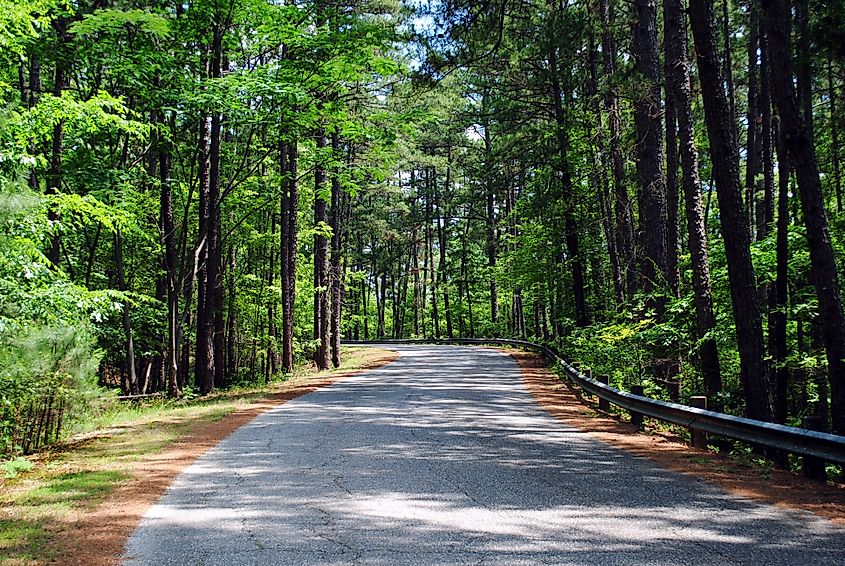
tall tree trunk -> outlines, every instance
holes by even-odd
[[[223,291],[222,270],[220,189],[221,185],[221,152],[223,117],[219,110],[214,109],[211,116],[209,151],[209,191],[208,195],[209,211],[208,236],[207,246],[208,250],[206,276],[207,281],[205,306],[208,311],[208,327],[211,357],[207,360],[207,369],[215,387],[222,388],[226,385],[223,357],[224,352],[223,335],[222,300]],[[211,79],[219,79],[222,75],[223,43],[223,27],[216,24],[213,34],[211,69]]]
[[[764,0],[762,4],[765,12],[771,60],[778,63],[771,66],[772,90],[779,114],[781,130],[792,167],[796,174],[806,228],[812,268],[812,277],[819,303],[819,318],[823,321],[822,330],[827,356],[834,432],[845,435],[845,334],[845,318],[843,314],[837,268],[830,237],[818,167],[811,134],[812,125],[801,117],[792,76],[790,45],[789,2],[785,0]]]
[[[635,70],[644,84],[640,85],[640,93],[634,103],[634,118],[637,142],[636,146],[637,168],[640,187],[640,240],[643,254],[642,261],[643,290],[649,295],[648,305],[656,310],[658,320],[662,320],[666,300],[658,296],[667,279],[667,235],[666,192],[662,167],[662,130],[660,116],[660,89],[659,85],[656,5],[654,0],[634,0],[633,51],[635,59]]]
[[[767,237],[771,225],[774,220],[774,181],[772,127],[772,107],[771,92],[769,47],[763,23],[758,21],[761,31],[759,35],[761,60],[760,73],[760,102],[763,185],[763,194],[760,200],[760,213],[757,220],[757,240],[762,241]]]
[[[810,16],[809,11],[809,0],[794,0],[794,4],[798,27],[797,74],[797,102],[805,133],[812,148],[814,144],[814,123],[812,77],[813,73],[811,49],[811,37],[809,23]]]
[[[664,0],[664,74],[667,85],[665,89],[665,128],[666,150],[666,194],[667,228],[666,244],[667,256],[667,282],[670,291],[675,298],[680,297],[679,246],[679,225],[678,216],[679,198],[678,183],[679,155],[677,126],[678,124],[676,92],[669,84],[669,76],[675,71],[670,67],[679,65],[675,58],[675,54],[671,52],[671,44],[668,38],[670,32],[668,19],[671,0]]]
[[[490,273],[489,277],[491,322],[496,326],[499,316],[498,293],[495,271],[498,249],[498,245],[496,233],[495,200],[495,193],[493,181],[492,145],[489,119],[485,118],[483,126],[485,147],[484,160],[485,166],[484,179],[486,198],[486,251]],[[487,95],[485,95],[484,105],[486,109]]]
[[[579,251],[579,229],[575,217],[572,176],[569,160],[569,145],[568,121],[564,108],[564,87],[559,76],[557,48],[549,50],[550,81],[552,104],[555,116],[555,131],[559,161],[558,168],[560,179],[561,198],[564,210],[564,229],[568,260],[571,266],[576,325],[586,327],[589,323],[589,316],[587,311],[583,260]]]
[[[160,226],[164,251],[164,263],[166,275],[168,325],[167,358],[166,369],[168,393],[171,397],[181,397],[182,393],[177,377],[179,371],[178,362],[180,341],[179,336],[179,296],[180,292],[175,227],[173,211],[171,173],[172,161],[169,143],[159,138],[158,156],[160,189]]]
[[[444,193],[442,199],[436,184],[435,185],[435,205],[437,212],[436,220],[437,224],[439,251],[439,260],[440,282],[443,290],[444,306],[444,311],[446,326],[446,334],[448,338],[453,338],[454,334],[450,304],[449,285],[449,281],[447,277],[447,247],[446,226],[449,220],[448,214],[448,210],[444,204],[449,198],[451,183],[451,145],[447,149],[447,166],[445,180]]]
[[[324,163],[325,153],[321,150],[326,147],[325,134],[321,127],[317,135],[317,149],[315,169],[314,225],[317,230],[314,240],[314,337],[317,341],[317,349],[315,353],[315,360],[319,370],[328,369],[330,362],[330,353],[329,334],[330,330],[329,309],[330,278],[329,267],[329,238],[322,234],[322,230],[329,225],[328,203],[324,192],[327,176]]]
[[[706,229],[702,206],[698,157],[695,140],[692,112],[692,97],[688,58],[686,20],[682,0],[665,0],[665,17],[668,65],[667,80],[675,97],[677,109],[686,218],[693,275],[692,279],[696,314],[696,328],[699,345],[698,351],[705,390],[709,398],[714,401],[722,387],[717,345],[712,333],[715,328]]]
[[[328,369],[330,364],[329,339],[330,324],[329,317],[329,271],[328,238],[318,229],[314,237],[314,337],[318,342],[315,359],[318,369],[323,370]],[[324,157],[322,150],[326,147],[325,134],[321,126],[316,136],[317,152],[317,162],[315,166],[315,181],[314,224],[316,228],[327,225],[329,220],[326,202],[323,195],[326,178],[326,173],[322,161]]]
[[[438,284],[437,275],[438,271],[435,266],[435,262],[433,250],[434,240],[434,236],[432,233],[432,222],[434,219],[434,209],[433,194],[435,190],[437,179],[434,167],[428,167],[426,171],[426,224],[425,233],[427,244],[427,252],[429,267],[429,275],[431,283],[431,297],[432,317],[433,335],[436,339],[440,337],[440,322],[438,306]]]
[[[53,128],[52,143],[46,187],[46,194],[55,196],[61,192],[62,178],[62,155],[64,135],[64,120],[58,120]],[[64,57],[57,57],[54,79],[54,96],[60,98],[66,81],[66,71]],[[51,237],[49,250],[46,255],[51,264],[55,268],[59,266],[61,245],[61,235],[57,232]],[[63,51],[62,47],[69,41],[67,29],[67,21],[62,16],[53,21],[59,41],[59,51]],[[59,216],[54,206],[50,205],[48,212],[48,219],[53,226],[59,222]]]
[[[293,368],[294,313],[295,301],[298,191],[297,190],[297,153],[296,142],[281,141],[279,148],[280,172],[282,176],[282,193],[280,206],[281,240],[281,247],[282,323],[282,368],[285,373],[291,373]]]
[[[730,8],[730,0],[723,0],[722,5],[722,17],[723,63],[725,82],[725,88],[728,97],[731,128],[731,134],[738,147],[737,122],[737,116],[735,90],[735,85],[733,75],[730,18],[729,14]]]
[[[827,67],[827,75],[829,108],[830,114],[831,155],[833,178],[836,202],[836,212],[842,214],[843,208],[842,185],[839,140],[839,126],[836,102],[837,96],[833,75],[833,62],[829,57]]]
[[[229,272],[229,286],[227,295],[228,311],[226,330],[227,348],[227,371],[229,376],[236,376],[239,368],[237,343],[238,339],[238,314],[236,298],[236,288],[237,290],[235,271],[237,264],[237,253],[236,249],[233,245],[229,251],[228,263],[227,268]]]
[[[715,23],[712,10],[712,3],[708,0],[690,0],[689,11],[696,51],[715,182],[720,209],[723,236],[725,244],[730,287],[740,358],[741,378],[746,399],[747,417],[767,421],[772,421],[772,411],[759,307],[757,301],[748,299],[756,296],[756,281],[749,248],[750,242],[744,210],[739,174],[738,151],[734,135],[730,110],[723,87],[716,46]]]
[[[134,395],[139,393],[139,388],[138,379],[136,371],[136,359],[134,341],[130,318],[130,305],[128,301],[124,299],[122,307],[122,321],[124,334],[126,341],[126,361],[128,373],[127,389],[123,392]],[[115,266],[118,288],[121,292],[128,292],[128,287],[125,278],[124,270],[123,245],[121,230],[119,228],[114,231],[114,256]]]
[[[342,201],[339,172],[336,168],[333,172],[331,183],[331,225],[332,229],[331,248],[331,274],[330,278],[331,288],[331,320],[330,328],[331,362],[335,368],[339,367],[341,362],[340,347],[341,336],[340,332],[343,300],[343,275],[341,265],[341,248],[342,214],[341,205]],[[340,160],[340,144],[338,132],[332,131],[332,149],[335,160]]]
[[[614,86],[616,47],[612,33],[612,28],[614,21],[611,0],[600,0],[600,7],[602,30],[601,38],[604,73],[611,85],[605,94],[604,103],[608,118],[609,139],[615,198],[616,246],[620,261],[620,268],[624,271],[626,282],[626,293],[629,300],[638,291],[638,271],[635,258],[634,245],[633,216],[630,199],[625,181],[624,155],[622,148],[622,125],[618,92]]]
[[[40,59],[37,53],[31,53],[29,59],[29,84],[27,104],[27,108],[31,108],[35,106],[40,96],[42,89],[40,63]],[[39,180],[35,168],[31,168],[28,179],[28,183],[31,190],[35,191],[39,191]],[[31,146],[31,151],[34,151],[35,148]]]
[[[758,54],[761,44],[759,33],[758,11],[756,2],[752,0],[749,4],[748,81],[748,95],[746,161],[745,201],[748,215],[748,227],[749,235],[753,234],[755,203],[756,178],[759,168],[760,147],[758,136],[758,118],[760,114],[759,108],[764,106],[763,100],[758,102],[758,86],[757,82]],[[763,70],[761,68],[761,84]]]
[[[271,228],[271,237],[269,245],[269,252],[267,274],[267,284],[270,291],[267,307],[267,320],[268,346],[267,350],[268,368],[267,378],[269,378],[277,373],[279,369],[280,359],[275,347],[277,331],[276,322],[276,294],[272,289],[275,283],[275,265],[276,255],[275,246],[276,224],[275,212],[271,209],[269,212]]]
[[[198,148],[199,219],[198,237],[197,280],[196,350],[195,363],[195,380],[201,394],[208,394],[213,388],[213,319],[211,309],[207,306],[208,294],[208,285],[209,229],[211,221],[211,208],[209,174],[209,137],[208,118],[201,115]]]
[[[778,201],[776,245],[776,277],[774,286],[769,292],[769,313],[768,317],[769,331],[769,350],[773,361],[774,403],[775,422],[786,423],[788,410],[788,368],[786,362],[788,353],[787,346],[787,311],[788,289],[788,234],[790,221],[789,210],[789,180],[791,172],[788,154],[784,145],[783,136],[778,135]]]

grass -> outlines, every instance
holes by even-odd
[[[180,401],[161,399],[135,404],[104,401],[93,413],[89,420],[77,426],[77,433],[65,442],[24,460],[16,459],[3,464],[3,470],[14,470],[0,477],[0,566],[32,566],[50,561],[46,545],[71,515],[92,509],[122,483],[131,479],[132,463],[148,455],[159,452],[181,437],[219,420],[251,403],[294,385],[331,375],[332,371],[319,372],[308,366],[301,367],[286,379],[259,386],[239,387],[198,398]],[[343,363],[339,371],[359,368],[385,356],[385,351],[366,348],[344,348]]]

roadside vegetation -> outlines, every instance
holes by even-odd
[[[842,133],[845,122],[845,3],[810,0],[403,0],[0,0],[0,457],[8,474],[28,477],[26,458],[65,441],[88,425],[123,427],[114,394],[167,396],[140,410],[186,410],[185,423],[224,409],[204,400],[283,379],[308,360],[321,370],[342,366],[341,338],[518,337],[553,343],[567,359],[579,360],[623,389],[641,385],[649,395],[682,402],[703,394],[710,408],[759,420],[845,434],[845,313],[842,305],[845,240]],[[68,476],[66,496],[86,481]]]
[[[264,408],[272,407],[272,402],[261,404],[276,395],[295,392],[327,378],[383,363],[391,358],[390,352],[371,348],[344,348],[344,363],[337,369],[319,371],[311,364],[297,368],[293,374],[265,385],[249,385],[190,399],[173,400],[164,398],[131,402],[101,400],[98,409],[76,426],[79,431],[68,439],[32,456],[13,459],[3,464],[0,480],[0,566],[17,566],[43,563],[51,558],[51,544],[58,537],[73,536],[73,532],[65,532],[78,516],[93,509],[120,486],[138,479],[137,463],[164,450],[239,411],[260,404]]]

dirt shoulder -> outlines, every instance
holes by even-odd
[[[126,541],[148,508],[160,498],[175,478],[209,449],[258,415],[290,400],[329,385],[345,377],[383,366],[398,358],[398,353],[373,349],[355,369],[324,374],[291,382],[284,382],[276,393],[242,407],[219,420],[187,433],[160,451],[146,455],[134,463],[129,478],[112,491],[95,508],[74,513],[61,524],[51,525],[52,539],[48,546],[54,562],[70,565],[105,566],[118,564]]]
[[[615,416],[599,412],[595,404],[584,399],[576,388],[560,380],[540,355],[509,349],[503,349],[517,360],[521,368],[524,382],[539,403],[553,416],[607,443],[653,461],[668,469],[693,476],[698,481],[703,480],[714,484],[731,494],[788,508],[804,510],[828,519],[836,524],[845,526],[845,488],[807,479],[799,475],[778,470],[764,470],[752,465],[747,465],[726,456],[692,447],[667,433],[652,431],[648,433],[637,433],[634,427]]]

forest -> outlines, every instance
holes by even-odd
[[[692,395],[707,395],[712,409],[755,419],[845,434],[845,323],[841,295],[845,257],[841,131],[845,118],[845,3],[816,0],[407,0],[0,0],[0,455],[27,453],[60,439],[93,399],[107,395],[201,396],[218,389],[282,379],[301,363],[323,368],[339,365],[342,340],[433,337],[521,337],[552,345],[624,390],[638,384],[652,397],[684,402]]]

